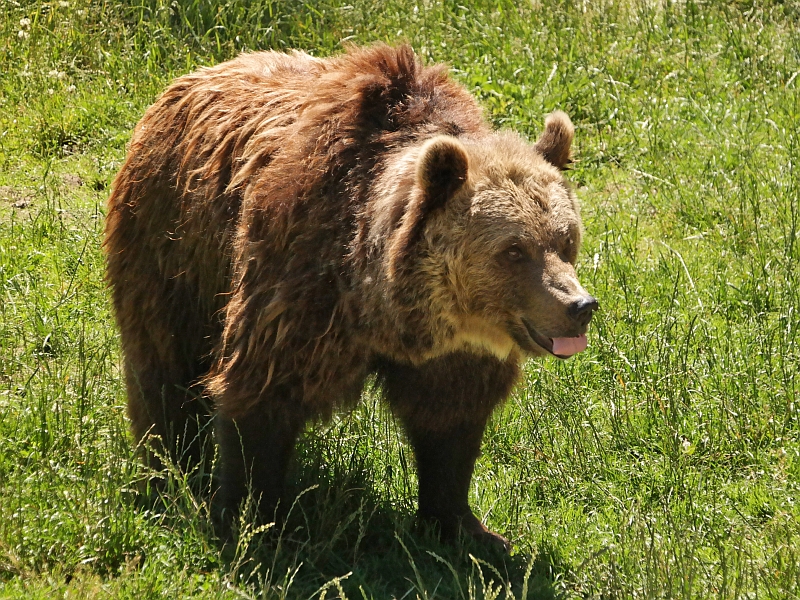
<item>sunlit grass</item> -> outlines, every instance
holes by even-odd
[[[458,598],[529,597],[797,598],[800,587],[800,424],[798,420],[798,261],[800,257],[800,4],[785,3],[706,3],[406,2],[401,0],[168,2],[164,0],[29,2],[3,1],[0,21],[0,597],[73,597]],[[344,44],[408,40],[427,61],[445,61],[482,103],[491,122],[535,138],[547,112],[561,107],[576,123],[576,161],[570,174],[581,200],[586,231],[578,275],[602,304],[585,353],[567,362],[531,362],[525,381],[491,423],[475,477],[473,503],[492,528],[510,537],[516,552],[506,559],[472,546],[445,547],[414,528],[414,463],[398,429],[371,390],[357,411],[307,430],[290,481],[297,500],[285,530],[244,535],[238,548],[221,553],[209,531],[206,498],[183,474],[174,473],[160,502],[145,501],[147,474],[135,458],[125,419],[118,342],[105,289],[100,248],[104,203],[134,123],[172,77],[250,49],[301,48],[320,56],[340,52]]]

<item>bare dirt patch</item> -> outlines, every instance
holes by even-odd
[[[24,209],[29,207],[33,201],[34,191],[27,188],[22,188],[10,186],[0,186],[0,202],[9,203],[13,208],[20,209]]]

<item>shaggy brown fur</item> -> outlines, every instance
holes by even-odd
[[[516,383],[522,358],[552,352],[552,337],[582,335],[597,303],[579,286],[573,268],[581,235],[576,199],[559,171],[567,163],[574,129],[563,112],[548,117],[544,134],[533,148],[515,135],[492,133],[472,97],[439,66],[422,67],[410,48],[375,46],[323,61],[304,54],[254,53],[177,79],[147,112],[138,126],[109,201],[105,245],[116,316],[121,330],[131,421],[138,440],[153,433],[185,465],[199,459],[209,401],[215,408],[215,436],[220,447],[218,510],[235,510],[250,484],[267,512],[277,504],[286,467],[296,436],[309,418],[328,417],[335,408],[353,406],[369,373],[376,373],[390,405],[407,430],[419,466],[419,514],[439,523],[443,534],[452,538],[461,524],[470,534],[506,544],[474,518],[467,502],[469,484],[486,419]]]

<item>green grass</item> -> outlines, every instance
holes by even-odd
[[[399,0],[223,0],[215,3],[155,0],[0,1],[0,596],[36,598],[525,598],[797,598],[800,585],[800,433],[798,378],[800,306],[800,5],[796,2],[581,2],[481,0],[466,3]],[[172,77],[248,49],[301,48],[321,56],[375,40],[409,41],[427,61],[446,61],[481,102],[492,122],[535,138],[546,113],[558,107],[572,115],[577,128],[576,162],[571,175],[583,205],[586,234],[578,271],[585,286],[602,301],[586,353],[566,362],[531,362],[524,381],[489,427],[475,478],[473,503],[482,518],[514,542],[514,555],[500,558],[476,546],[445,547],[413,528],[415,481],[412,459],[399,431],[371,392],[356,412],[307,430],[290,482],[297,500],[285,530],[246,535],[236,550],[221,555],[209,531],[205,498],[193,495],[183,475],[174,473],[161,503],[144,502],[141,491],[149,476],[136,460],[126,423],[117,334],[110,314],[100,246],[105,198],[134,123]]]

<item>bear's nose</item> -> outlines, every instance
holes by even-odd
[[[599,308],[599,302],[593,297],[588,295],[570,304],[568,310],[568,314],[583,326],[588,325],[592,318],[593,312]]]

